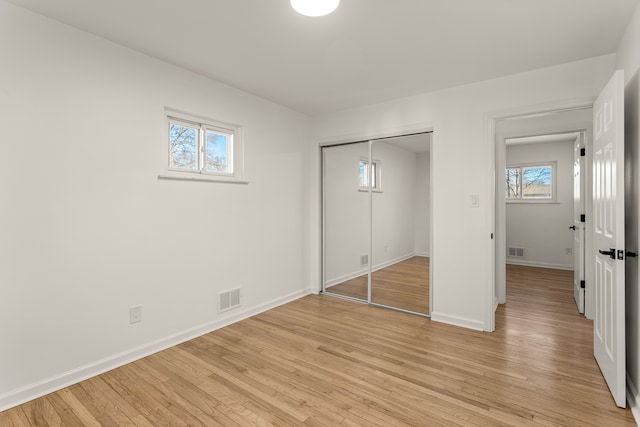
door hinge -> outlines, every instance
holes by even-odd
[[[490,237],[493,241],[494,235],[494,233],[491,233],[490,236]]]
[[[580,151],[580,156],[582,157],[586,156],[586,148],[581,148]]]
[[[586,284],[585,280],[581,280],[580,282],[580,286],[583,290],[584,288],[585,290]]]
[[[581,222],[586,222],[586,216],[585,214],[581,214],[580,219]]]

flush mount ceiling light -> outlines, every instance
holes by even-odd
[[[338,6],[341,0],[290,0],[290,3],[294,10],[303,15],[315,17],[327,15],[334,11]]]

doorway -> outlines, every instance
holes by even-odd
[[[431,255],[430,250],[431,156],[432,132],[421,133],[322,146],[322,222],[323,226],[322,271],[322,293],[429,317],[431,302]]]
[[[585,166],[590,161],[589,140],[592,130],[592,106],[505,118],[496,121],[495,131],[496,157],[496,256],[496,303],[506,304],[506,264],[573,271],[574,293],[577,310],[591,319],[594,311],[592,290],[587,284],[586,277],[593,273],[584,263],[585,249],[590,243],[585,232],[588,224],[583,221],[591,207],[587,200],[589,170]],[[576,155],[580,173],[576,176]],[[576,178],[580,184],[576,186]]]

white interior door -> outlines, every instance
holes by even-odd
[[[579,313],[584,313],[585,307],[585,223],[583,220],[585,212],[584,185],[585,174],[583,173],[585,154],[584,134],[581,134],[576,140],[574,144],[574,219],[571,227],[574,231],[573,247],[574,261],[574,297]]]
[[[616,403],[620,407],[626,407],[625,356],[625,265],[624,183],[624,78],[623,71],[617,71],[594,103],[593,190],[594,224],[593,229],[594,254],[589,260],[595,263],[595,290],[594,355]]]

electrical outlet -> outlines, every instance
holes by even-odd
[[[137,323],[142,321],[142,306],[132,306],[134,307],[130,307],[130,324]]]
[[[566,255],[572,255],[573,253],[573,249],[571,248],[566,248]]]

